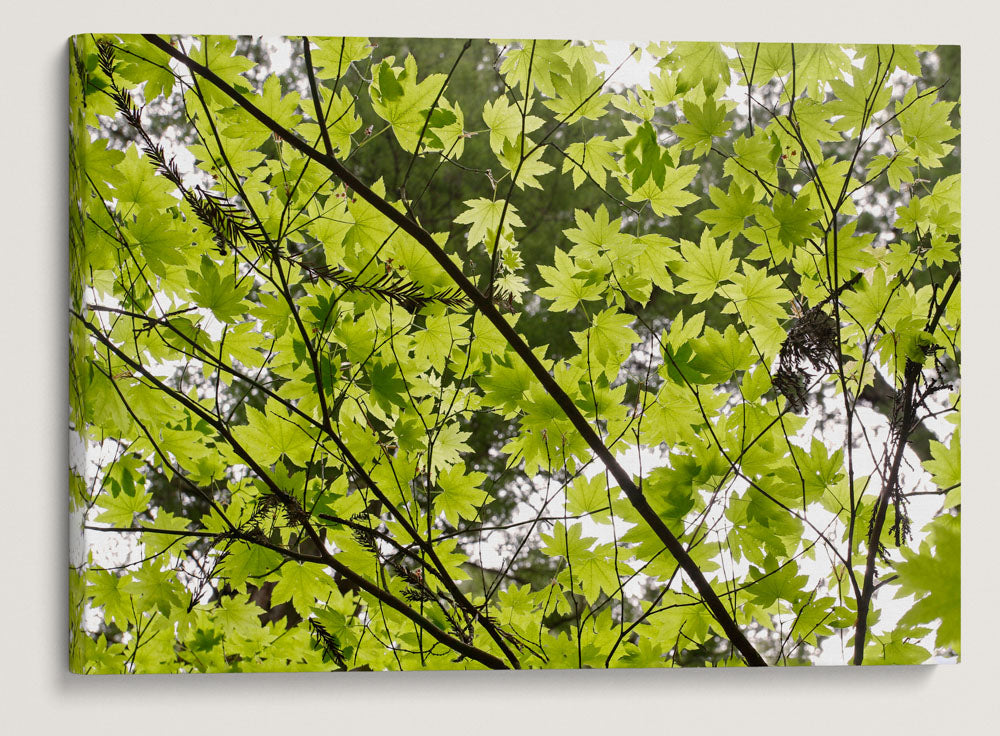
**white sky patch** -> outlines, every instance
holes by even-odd
[[[598,72],[604,72],[607,80],[607,86],[614,88],[636,87],[650,89],[649,75],[655,71],[657,60],[643,50],[645,43],[618,41],[605,41],[595,43],[597,50],[604,52],[608,59],[608,64],[598,64],[597,68]],[[635,46],[639,46],[640,50],[630,57],[632,50]],[[615,70],[621,63],[621,69]]]
[[[287,38],[281,37],[265,37],[265,44],[268,51],[270,66],[270,72],[276,74],[283,74],[291,67],[293,50],[292,45]]]

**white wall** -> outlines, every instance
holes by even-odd
[[[377,732],[436,733],[541,733],[561,725],[589,732],[647,728],[653,733],[862,733],[979,733],[998,716],[1000,579],[995,561],[1000,492],[990,466],[998,418],[996,301],[1000,245],[990,225],[997,206],[998,67],[991,43],[998,19],[985,2],[836,0],[812,16],[808,2],[695,2],[678,11],[666,0],[502,0],[488,5],[474,0],[391,0],[290,2],[171,0],[164,3],[37,0],[7,4],[4,13],[0,171],[4,216],[0,223],[0,345],[5,346],[3,403],[0,543],[3,547],[0,670],[0,720],[8,733],[101,733],[186,734],[292,727],[298,732],[339,733],[374,722]],[[66,331],[66,37],[75,32],[106,31],[179,32],[642,38],[730,40],[963,43],[965,223],[964,274],[965,499],[963,665],[941,667],[757,671],[643,671],[494,674],[339,675],[77,678],[66,673]],[[490,18],[493,6],[505,9],[502,19]]]

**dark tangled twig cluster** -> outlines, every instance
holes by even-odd
[[[900,453],[910,434],[919,423],[918,413],[920,409],[928,410],[927,399],[937,392],[954,388],[951,384],[935,379],[925,380],[922,363],[908,358],[904,371],[903,387],[895,391],[890,422],[891,445]],[[912,537],[910,518],[906,508],[908,501],[903,493],[897,465],[895,472],[890,466],[890,459],[887,455],[884,473],[888,479],[888,494],[894,509],[894,519],[890,529],[897,547]],[[887,552],[880,540],[876,540],[880,557],[888,562]],[[926,356],[941,349],[932,344],[920,348]],[[935,365],[940,375],[944,373],[944,368],[935,356]],[[874,514],[869,523],[869,537],[872,537]]]
[[[792,411],[799,412],[806,409],[808,398],[809,365],[813,370],[829,372],[835,370],[838,351],[838,339],[837,326],[834,318],[822,311],[821,305],[817,305],[804,314],[789,331],[779,353],[779,367],[772,377],[773,385],[788,401]]]

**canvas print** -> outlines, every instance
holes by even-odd
[[[960,56],[958,47],[787,43],[80,34],[70,40],[70,668],[79,674],[919,664],[960,658]]]

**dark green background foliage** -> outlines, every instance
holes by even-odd
[[[71,471],[71,513],[85,529],[88,555],[71,566],[71,667],[79,672],[139,672],[916,663],[959,655],[960,391],[959,49],[881,45],[654,43],[643,48],[558,41],[97,36],[71,40],[71,420],[90,452]]]

